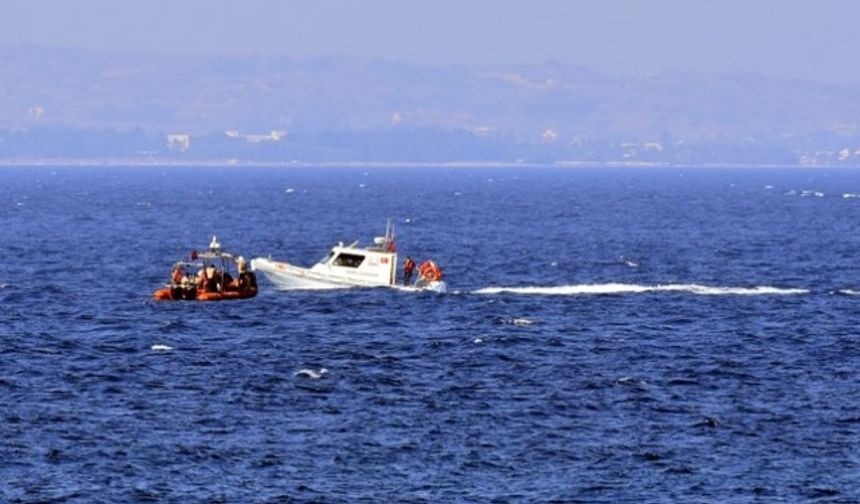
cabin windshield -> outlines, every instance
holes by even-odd
[[[339,266],[345,267],[356,268],[360,266],[364,260],[366,256],[355,254],[341,253],[333,260],[332,264]]]
[[[335,254],[335,252],[334,251],[330,251],[325,257],[319,261],[319,264],[324,264],[328,263]]]

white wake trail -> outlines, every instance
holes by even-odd
[[[487,295],[509,293],[507,294],[541,295],[594,295],[617,294],[632,294],[662,292],[683,292],[698,295],[746,295],[750,296],[763,295],[798,295],[810,293],[808,289],[792,288],[781,288],[769,286],[743,287],[717,287],[694,284],[664,284],[650,285],[611,283],[604,284],[585,284],[554,286],[500,287],[486,287],[472,292],[476,294],[482,294]]]
[[[860,291],[858,291],[850,289],[841,289],[837,291],[840,295],[841,294],[852,296],[855,296],[860,295]]]

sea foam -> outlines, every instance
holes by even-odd
[[[302,377],[311,379],[316,380],[324,377],[329,371],[325,368],[320,368],[319,371],[314,370],[310,369],[302,369],[294,373],[293,376],[298,377]]]
[[[618,294],[632,294],[662,292],[672,292],[687,293],[699,295],[796,295],[809,293],[808,289],[790,288],[781,288],[769,286],[743,287],[717,287],[694,284],[666,284],[650,285],[611,283],[604,284],[585,284],[554,286],[498,287],[486,287],[472,292],[476,294],[503,294],[501,293],[532,295],[595,295]]]

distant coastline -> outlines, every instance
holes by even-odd
[[[355,58],[298,60],[286,58],[125,54],[35,47],[2,47],[0,77],[6,83],[0,119],[0,164],[32,165],[229,166],[609,166],[634,167],[701,166],[860,167],[860,87],[771,78],[765,76],[676,72],[641,75],[609,75],[570,64],[496,65],[473,67],[420,65],[388,61],[368,62]]]
[[[23,167],[113,167],[117,168],[152,167],[228,167],[243,168],[258,167],[281,168],[353,168],[357,169],[372,168],[395,169],[426,168],[557,168],[562,169],[595,168],[663,169],[680,168],[725,169],[749,169],[762,168],[811,170],[828,169],[860,169],[860,165],[815,165],[764,163],[693,163],[681,164],[661,162],[622,162],[566,161],[543,163],[527,162],[477,161],[416,162],[412,161],[333,161],[313,162],[295,161],[287,162],[226,159],[177,160],[173,159],[118,159],[96,158],[88,159],[59,158],[55,159],[0,159],[0,168]]]

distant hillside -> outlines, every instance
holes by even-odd
[[[855,163],[860,157],[860,89],[771,79],[753,75],[668,74],[618,77],[560,64],[500,67],[435,67],[386,61],[331,58],[312,59],[164,56],[83,52],[25,46],[0,48],[0,158],[158,155],[214,158],[227,157],[272,160],[456,160],[460,159],[557,161],[651,162]],[[167,133],[189,134],[188,145],[165,142]]]

